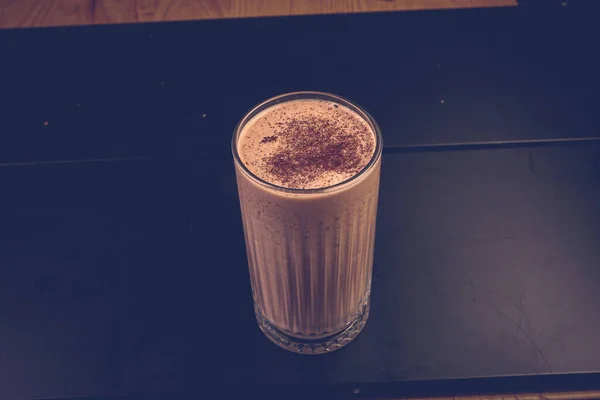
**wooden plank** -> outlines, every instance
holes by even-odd
[[[99,24],[148,22],[250,17],[268,16],[366,12],[431,9],[502,6],[517,6],[517,0],[327,0],[150,0],[0,0],[0,28],[35,27]]]
[[[276,2],[276,6],[269,0],[248,1],[244,0],[233,0],[233,9],[229,10],[230,14],[223,17],[244,17],[290,15],[326,14],[337,13],[376,12],[406,10],[440,9],[457,8],[503,6],[512,6],[517,5],[516,0],[491,0],[487,1],[475,0],[430,0],[426,1],[418,0],[361,0],[351,1],[329,0],[283,0]]]
[[[419,0],[262,0],[172,0],[148,1],[140,0],[128,2],[117,0],[97,0],[95,10],[95,23],[114,23],[187,20],[271,16],[366,12],[429,9],[502,6],[517,6],[516,0],[431,0],[426,2]]]
[[[600,391],[582,391],[578,392],[567,392],[545,393],[513,394],[482,396],[466,396],[446,397],[424,398],[411,398],[393,399],[396,400],[589,400],[600,399]]]
[[[93,23],[93,0],[0,0],[0,28],[39,27],[77,25],[88,25]]]

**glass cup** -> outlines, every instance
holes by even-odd
[[[274,97],[256,106],[241,119],[233,134],[232,146],[256,318],[260,328],[269,339],[284,349],[303,354],[323,354],[340,348],[351,342],[361,331],[368,319],[382,146],[381,131],[370,115],[358,106],[339,96],[317,92],[295,92]],[[346,107],[357,114],[369,127],[375,142],[374,153],[365,167],[349,179],[331,186],[315,189],[290,189],[267,182],[253,174],[240,158],[238,141],[248,123],[259,113],[282,103],[296,100],[323,100]]]

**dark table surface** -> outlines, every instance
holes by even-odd
[[[600,140],[597,41],[600,31],[591,10],[556,5],[545,9],[521,8],[351,15],[0,31],[0,398],[9,399],[176,392],[200,395],[216,388],[224,393],[312,393],[364,396],[439,393],[549,388],[556,389],[598,388],[600,363]],[[370,321],[363,332],[348,348],[325,356],[305,357],[279,350],[260,333],[254,318],[229,142],[235,122],[254,104],[276,93],[308,89],[328,91],[346,96],[367,108],[381,124],[385,141]]]

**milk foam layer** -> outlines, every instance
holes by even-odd
[[[347,180],[356,174],[368,164],[375,151],[375,134],[367,122],[354,111],[343,105],[324,100],[312,99],[302,99],[276,104],[257,114],[245,125],[238,140],[238,150],[242,163],[255,175],[263,180],[281,187],[291,188],[312,189],[331,186]]]

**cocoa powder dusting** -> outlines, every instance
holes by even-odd
[[[262,144],[272,142],[277,140],[277,136],[275,135],[271,135],[273,136],[267,136],[263,138],[260,142]]]
[[[327,173],[345,174],[351,176],[357,173],[365,166],[373,151],[374,146],[370,131],[361,121],[348,119],[329,118],[312,114],[293,117],[289,117],[282,122],[277,124],[275,135],[264,137],[260,143],[278,140],[276,152],[262,159],[265,170],[280,181],[287,187],[301,188],[306,186],[316,179]]]

